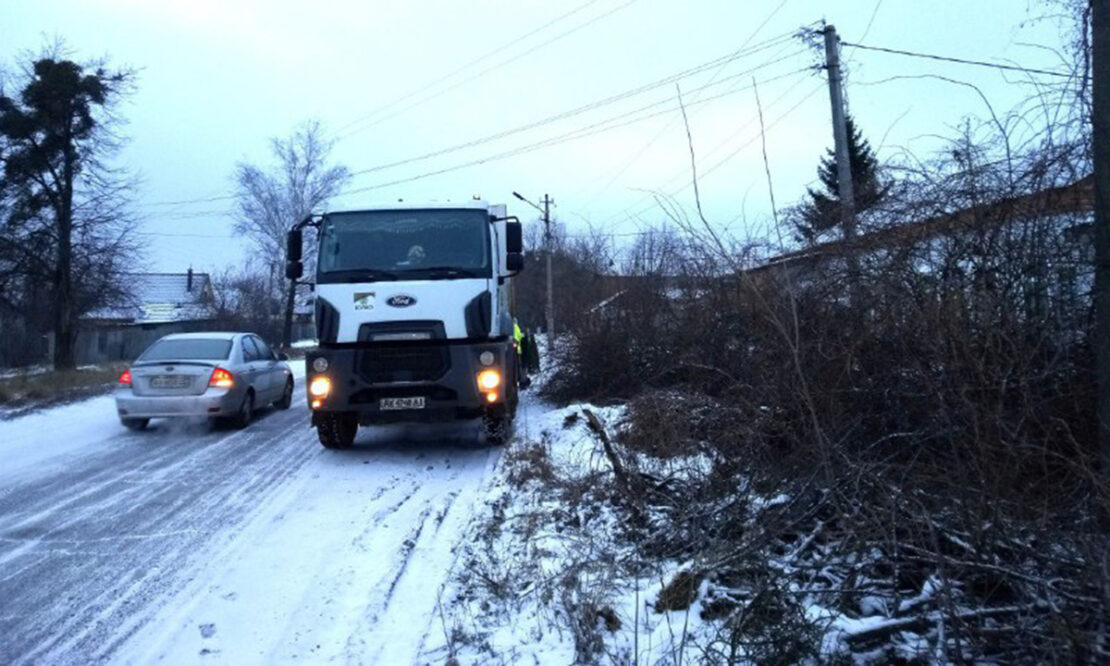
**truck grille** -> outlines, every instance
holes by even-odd
[[[443,376],[450,367],[450,359],[448,349],[442,346],[407,345],[398,347],[386,346],[377,347],[362,351],[359,369],[364,380],[373,383],[384,383],[414,381],[434,381]]]

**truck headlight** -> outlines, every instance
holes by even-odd
[[[501,375],[499,371],[495,369],[486,369],[477,374],[477,381],[479,388],[483,391],[492,391],[498,388],[501,383]]]
[[[326,397],[330,393],[331,387],[330,379],[326,377],[317,377],[310,382],[309,392],[312,396],[320,398]]]
[[[494,364],[495,360],[495,356],[493,352],[489,351],[483,351],[479,357],[479,361],[481,365],[486,366],[490,366]]]
[[[318,357],[313,360],[312,366],[315,371],[321,373],[326,371],[329,367],[329,360],[325,357]]]

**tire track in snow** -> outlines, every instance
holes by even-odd
[[[136,468],[112,475],[111,466],[118,456],[110,455],[92,472],[95,482],[62,501],[53,503],[53,512],[40,510],[46,520],[58,515],[57,521],[45,533],[54,543],[31,540],[19,547],[35,558],[15,576],[0,581],[0,597],[17,599],[28,612],[15,617],[18,622],[0,621],[0,632],[9,637],[0,648],[0,657],[7,661],[80,654],[92,657],[96,645],[112,638],[111,627],[153,605],[178,581],[189,578],[188,564],[194,553],[214,536],[224,536],[248,518],[252,508],[262,503],[266,494],[284,482],[318,452],[307,429],[285,439],[285,424],[306,422],[302,409],[297,412],[277,412],[260,421],[259,429],[208,438],[200,444],[187,438],[180,448],[168,446],[163,453],[143,459]],[[100,493],[105,494],[79,515],[66,518],[74,503]],[[95,554],[75,558],[54,546],[79,544]],[[139,576],[136,586],[120,591],[132,572]],[[144,482],[127,484],[125,478],[138,475],[147,476]],[[64,592],[68,603],[58,604],[57,593]],[[45,557],[37,557],[43,546],[51,548]],[[190,484],[179,480],[190,472]],[[34,480],[20,485],[34,488]]]
[[[0,599],[18,598],[20,606],[0,612],[0,663],[197,662],[236,664],[286,662],[296,659],[402,664],[414,662],[435,615],[439,590],[452,567],[474,507],[501,452],[459,445],[457,435],[435,440],[389,435],[363,435],[352,452],[325,451],[318,446],[302,409],[269,414],[245,432],[232,434],[122,433],[108,444],[121,446],[118,450],[71,455],[71,469],[59,466],[23,479],[0,478],[0,535],[13,536],[7,528],[29,529],[0,544],[0,557],[11,556],[0,580]],[[204,637],[200,625],[218,627]]]
[[[103,653],[95,646],[100,642],[107,642],[111,645],[120,643],[127,636],[114,636],[107,625],[115,624],[115,613],[133,598],[140,600],[133,612],[140,612],[183,583],[173,581],[182,572],[188,572],[190,555],[212,536],[226,532],[247,519],[246,512],[260,501],[264,492],[280,483],[280,476],[267,474],[278,467],[294,466],[298,468],[316,451],[305,447],[305,455],[291,460],[278,458],[270,466],[262,468],[251,485],[240,489],[231,484],[222,486],[219,493],[206,492],[202,487],[177,502],[165,516],[174,520],[183,514],[186,520],[196,515],[220,524],[220,530],[190,529],[193,539],[168,541],[159,548],[144,549],[131,564],[135,571],[151,571],[153,575],[145,576],[138,582],[147,584],[131,586],[120,599],[116,597],[115,588],[106,581],[101,593],[88,600],[82,608],[61,626],[54,625],[56,639],[40,646],[48,657],[55,653],[66,654],[76,652],[92,654]],[[138,525],[140,529],[159,519],[153,516],[146,516],[148,522]],[[163,564],[168,558],[176,566],[173,573]],[[246,462],[252,462],[265,454],[258,454]],[[243,467],[228,467],[232,472]],[[165,576],[160,575],[163,569],[168,570]]]

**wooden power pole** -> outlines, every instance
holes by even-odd
[[[844,238],[849,246],[855,235],[855,213],[854,190],[851,171],[847,126],[843,100],[842,83],[839,54],[839,42],[834,25],[827,25],[824,30],[824,37],[834,135],[834,141],[837,164],[838,180],[838,193],[841,206],[842,226]]]
[[[545,193],[542,201],[545,229],[546,261],[546,310],[545,314],[549,347],[553,349],[555,345],[555,332],[553,294],[552,259],[552,241],[550,213],[550,205],[555,202]]]

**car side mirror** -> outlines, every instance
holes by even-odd
[[[289,356],[288,354],[284,352],[280,352],[277,356],[278,360],[283,361],[287,361],[289,360]]]
[[[509,252],[506,257],[506,270],[511,273],[517,273],[523,270],[525,264],[524,259],[522,254],[518,252]]]

